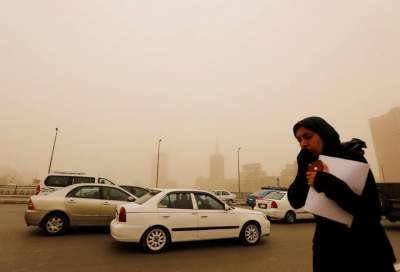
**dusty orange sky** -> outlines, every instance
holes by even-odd
[[[183,186],[192,184],[197,176],[208,176],[208,159],[215,147],[215,138],[219,138],[221,152],[225,157],[226,177],[236,177],[236,148],[241,146],[241,163],[261,162],[268,174],[278,175],[285,164],[294,161],[299,149],[290,129],[297,120],[310,115],[318,115],[327,119],[340,132],[343,141],[355,137],[364,139],[368,144],[367,158],[376,171],[376,160],[368,120],[400,105],[400,1],[394,1],[218,1],[214,0],[184,1],[15,1],[0,0],[0,19],[0,109],[1,123],[0,146],[0,167],[10,167],[29,175],[43,176],[47,171],[55,127],[60,128],[53,165],[57,170],[79,170],[105,175],[117,181],[150,186],[150,170],[158,139],[163,138],[161,149],[169,155],[169,176]]]

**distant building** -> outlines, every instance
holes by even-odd
[[[276,177],[267,176],[267,172],[262,169],[261,163],[253,163],[251,164],[243,164],[240,174],[241,192],[253,192],[258,190],[262,187],[271,186],[277,186],[277,181]]]
[[[400,182],[400,111],[400,107],[396,107],[389,112],[381,116],[369,119],[372,134],[380,174],[382,181],[396,181]]]
[[[225,176],[224,171],[225,173],[224,162],[224,157],[219,152],[219,147],[218,142],[217,140],[215,153],[210,157],[209,166],[209,176],[210,180],[214,180],[215,181],[220,180],[224,180]]]
[[[279,178],[279,186],[285,187],[289,187],[289,186],[294,180],[296,176],[297,172],[297,163],[295,162],[291,164],[286,164],[286,166],[281,172],[281,174]]]

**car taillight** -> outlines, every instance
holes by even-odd
[[[118,218],[119,222],[126,222],[126,211],[124,207],[121,207],[120,209],[119,216]]]
[[[28,210],[33,210],[36,208],[34,206],[31,198],[29,198],[28,205]]]
[[[274,201],[272,201],[271,206],[271,208],[278,208],[278,206],[276,202]]]
[[[40,184],[37,184],[35,188],[35,193],[36,195],[39,194],[40,190]]]

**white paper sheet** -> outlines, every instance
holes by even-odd
[[[365,163],[322,155],[318,158],[327,165],[330,173],[345,182],[356,194],[361,195],[366,181],[369,170],[369,165]],[[327,197],[324,193],[318,193],[314,188],[310,187],[304,208],[307,211],[320,216],[345,224],[350,227],[353,220],[353,216],[344,210],[335,202]]]

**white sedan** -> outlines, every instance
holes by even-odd
[[[236,198],[236,195],[228,191],[224,190],[212,190],[214,191],[210,191],[220,199],[229,205],[231,205],[235,202]]]
[[[258,211],[230,207],[209,192],[196,190],[167,189],[169,190],[154,190],[132,203],[121,205],[116,213],[116,217],[111,223],[110,227],[112,236],[115,240],[125,242],[139,242],[147,252],[156,253],[166,248],[169,243],[173,242],[230,238],[239,238],[246,245],[256,245],[262,236],[270,235],[270,223],[264,214]]]
[[[284,220],[289,224],[293,223],[298,219],[311,219],[315,217],[312,214],[306,211],[302,208],[298,209],[294,209],[290,204],[288,200],[286,191],[272,191],[263,198],[264,199],[257,200],[254,209],[263,212],[270,219],[275,219]]]

